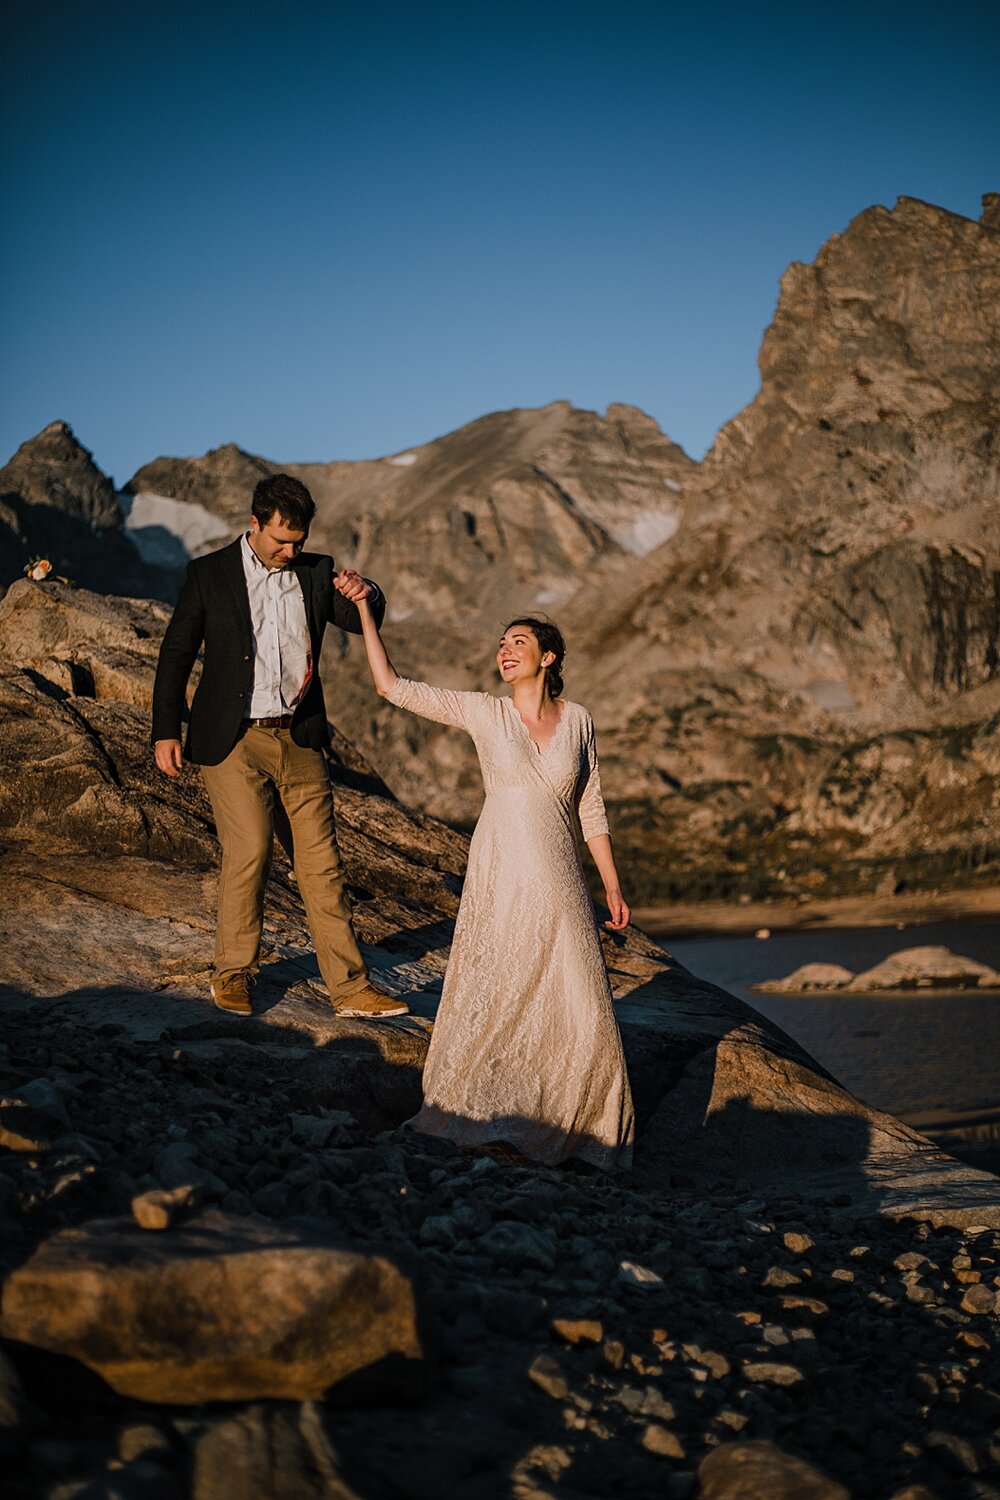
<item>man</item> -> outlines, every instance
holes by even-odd
[[[290,834],[295,870],[319,964],[336,1015],[375,1018],[407,1013],[407,1005],[371,986],[351,922],[334,825],[329,776],[323,749],[330,739],[318,663],[326,623],[361,634],[357,605],[339,591],[347,582],[328,555],[302,552],[316,508],[307,488],[293,477],[279,473],[261,481],[254,490],[249,531],[231,545],[192,561],[161,647],[154,688],[152,737],[158,769],[172,778],[180,774],[184,755],[200,767],[213,808],[222,852],[212,993],[216,1006],[239,1015],[251,1015],[250,982],[258,970],[264,894],[277,816],[280,832]],[[181,722],[190,672],[203,644],[204,670],[192,703],[186,744],[182,753]],[[353,577],[348,592],[366,591],[380,621],[385,603],[375,584]]]

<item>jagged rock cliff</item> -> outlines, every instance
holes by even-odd
[[[169,598],[176,592],[182,574],[146,565],[122,530],[124,519],[113,485],[65,422],[55,421],[22,445],[0,473],[0,589],[21,575],[27,562],[39,556],[49,559],[55,571],[80,583],[123,595],[130,594]]]
[[[771,896],[996,880],[1000,700],[1000,233],[931,206],[903,198],[893,210],[870,208],[824,247],[813,266],[791,266],[761,352],[761,393],[721,434],[689,491],[684,527],[608,593],[602,622],[576,600],[566,617],[585,662],[578,683],[596,710],[612,787],[638,858],[656,842],[663,860],[662,890]]]
[[[54,421],[34,438],[23,444],[0,472],[0,490],[18,494],[27,504],[51,506],[96,528],[112,528],[120,525],[122,518],[111,480],[94,464],[93,455],[79,444],[68,424],[62,421]]]

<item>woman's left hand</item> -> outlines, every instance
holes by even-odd
[[[605,890],[605,897],[611,919],[603,923],[606,928],[613,931],[623,930],[628,924],[630,920],[630,908],[623,898],[620,888],[615,888]]]

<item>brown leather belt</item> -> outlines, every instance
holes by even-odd
[[[243,723],[248,727],[258,727],[272,729],[287,729],[292,725],[293,714],[243,719]]]

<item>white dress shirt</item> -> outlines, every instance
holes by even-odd
[[[263,564],[249,545],[248,534],[243,535],[241,548],[243,565],[248,591],[253,639],[253,677],[244,705],[244,718],[272,717],[291,713],[304,694],[313,673],[310,638],[302,589],[294,569],[287,567],[270,569]]]

